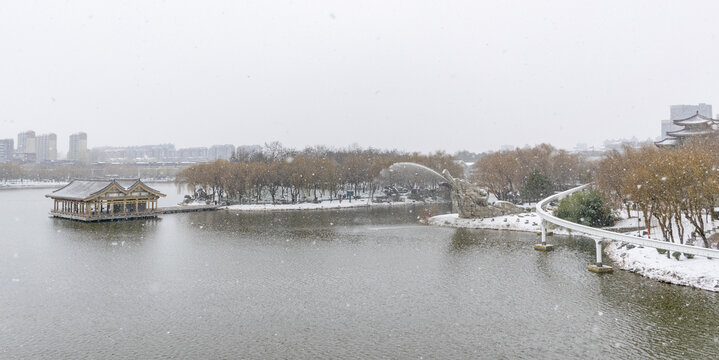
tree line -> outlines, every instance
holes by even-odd
[[[317,201],[321,198],[337,199],[343,191],[352,190],[356,194],[365,193],[372,197],[382,184],[380,173],[396,162],[414,162],[428,167],[439,172],[445,169],[458,176],[463,176],[464,169],[453,157],[443,152],[437,152],[429,155],[357,148],[340,150],[318,147],[307,148],[301,151],[283,147],[280,143],[265,144],[262,152],[234,154],[230,161],[222,160],[190,166],[179,173],[176,178],[176,183],[186,186],[191,191],[200,190],[208,195],[213,201],[254,202],[262,202],[269,199],[272,203],[283,202]]]
[[[712,138],[698,138],[672,149],[665,149],[654,146],[645,146],[638,149],[627,147],[620,151],[611,151],[598,163],[596,174],[596,182],[599,188],[616,207],[626,209],[628,217],[632,206],[641,211],[645,226],[649,232],[653,218],[656,222],[665,240],[684,244],[685,234],[685,221],[692,225],[694,235],[701,238],[705,247],[710,247],[706,234],[711,228],[711,215],[719,194],[719,140]]]
[[[571,153],[565,150],[559,150],[548,144],[543,144],[532,147],[519,148],[512,150],[495,152],[484,156],[474,164],[472,180],[479,185],[486,188],[501,200],[517,202],[521,201],[532,202],[550,195],[559,190],[564,190],[576,185],[591,181],[593,168],[591,162],[584,159],[579,155]]]

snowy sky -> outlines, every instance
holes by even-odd
[[[78,1],[0,1],[0,138],[14,137],[23,130],[58,133],[59,150],[66,151],[69,133],[87,131],[89,146],[175,143],[178,147],[205,146],[218,143],[257,144],[276,140],[293,147],[318,144],[337,146],[358,145],[409,150],[486,151],[507,144],[520,145],[547,142],[570,149],[576,143],[600,144],[606,138],[659,136],[660,120],[668,118],[670,104],[709,102],[717,109],[719,2],[711,1],[322,1],[179,1]]]

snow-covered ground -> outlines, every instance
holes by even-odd
[[[9,181],[7,182],[0,182],[0,189],[13,189],[36,188],[58,188],[68,184],[65,182],[41,181]]]
[[[302,210],[311,210],[334,209],[352,208],[374,206],[390,206],[418,204],[424,203],[408,199],[400,202],[386,202],[378,203],[372,202],[367,199],[361,199],[352,201],[344,200],[340,202],[337,200],[314,203],[279,204],[245,204],[225,206],[223,209],[238,211],[279,211]]]
[[[541,218],[535,213],[529,212],[517,214],[502,216],[492,218],[476,219],[467,219],[459,218],[457,214],[448,214],[431,217],[426,221],[430,225],[464,228],[479,229],[510,230],[515,231],[536,232],[540,231]],[[548,231],[567,234],[568,232],[563,229],[552,229]]]
[[[635,247],[612,241],[604,249],[604,253],[614,262],[614,266],[620,269],[634,272],[652,279],[679,285],[690,286],[707,290],[719,292],[719,259],[713,260],[698,256],[691,258],[681,255],[678,260],[673,257],[667,258],[666,254],[661,254],[654,248]],[[541,220],[536,213],[523,213],[521,214],[482,219],[460,219],[457,214],[448,214],[432,217],[427,220],[429,225],[477,229],[485,229],[539,232]],[[615,227],[627,227],[636,226],[636,218],[624,219],[624,223],[615,224]],[[557,234],[570,234],[566,229],[557,228],[550,230]],[[631,233],[636,236],[636,231]]]
[[[673,257],[667,258],[666,254],[660,254],[655,248],[627,246],[619,242],[611,242],[603,250],[618,268],[634,272],[650,278],[678,285],[690,286],[712,291],[719,292],[719,259],[712,260],[702,257],[687,258],[682,254],[678,261]]]

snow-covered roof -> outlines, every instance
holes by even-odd
[[[154,189],[146,185],[139,179],[73,179],[69,184],[46,195],[46,197],[59,199],[76,200],[85,200],[96,196],[105,192],[114,187],[119,191],[126,194],[132,189],[139,185],[147,191],[155,195],[164,197],[165,195]]]
[[[667,132],[667,135],[678,137],[685,137],[690,136],[705,135],[713,133],[714,131],[710,128],[694,129],[686,128],[680,130]]]
[[[674,124],[681,126],[704,124],[710,125],[714,123],[716,120],[701,115],[697,112],[696,114],[684,119],[674,120]]]
[[[668,137],[664,139],[655,143],[656,146],[673,146],[677,145],[677,141],[678,139],[670,137]]]

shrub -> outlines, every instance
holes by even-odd
[[[557,217],[580,224],[595,227],[603,227],[613,225],[615,220],[610,207],[603,197],[598,191],[594,189],[586,192],[577,192],[561,200],[555,214]]]

